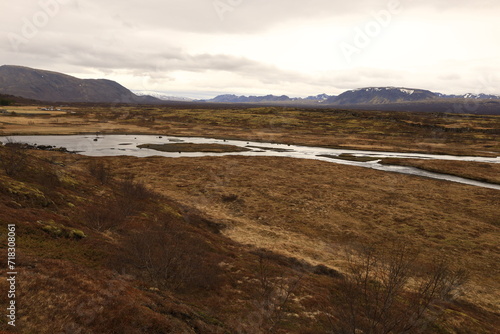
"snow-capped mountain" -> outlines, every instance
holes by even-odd
[[[445,98],[454,98],[471,99],[475,99],[479,100],[482,99],[487,100],[496,99],[500,99],[500,95],[487,94],[481,93],[477,94],[473,93],[468,93],[461,95],[450,95],[438,93],[434,93],[436,94],[440,97]]]
[[[321,94],[316,96],[310,96],[305,98],[301,98],[289,97],[285,95],[278,96],[274,95],[256,96],[240,96],[232,94],[226,94],[220,95],[212,99],[205,101],[208,102],[231,103],[260,103],[293,102],[310,102],[308,103],[317,102],[321,103],[333,96],[325,94]]]
[[[172,96],[167,94],[163,92],[154,91],[140,90],[136,90],[132,91],[137,95],[140,96],[151,96],[164,101],[173,101],[190,102],[195,100],[190,98],[184,97]]]
[[[339,105],[373,104],[397,103],[427,100],[438,98],[438,96],[430,91],[419,89],[413,89],[398,87],[370,87],[366,88],[362,88],[354,90],[350,90],[343,93],[336,97],[330,98],[325,102]]]
[[[309,96],[303,99],[306,100],[310,100],[319,102],[323,102],[329,99],[329,98],[336,97],[332,95],[322,94],[318,94],[320,95],[313,96]]]

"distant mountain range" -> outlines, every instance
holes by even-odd
[[[150,96],[137,96],[126,88],[114,81],[102,79],[80,79],[64,74],[49,71],[34,69],[20,66],[0,65],[0,94],[5,94],[43,101],[52,102],[96,102],[119,103],[158,103],[159,100]]]
[[[224,94],[208,100],[202,100],[206,102],[227,103],[259,103],[282,102],[299,102],[303,101],[312,102],[323,102],[332,97],[332,95],[322,94],[315,96],[311,96],[304,98],[292,98],[285,95],[279,96],[272,95],[258,96],[239,96],[232,94]]]
[[[280,102],[295,103],[300,102],[304,103],[311,102],[320,103],[330,105],[346,106],[351,105],[375,105],[410,102],[425,101],[436,99],[500,99],[499,95],[476,94],[450,95],[432,92],[428,90],[391,87],[370,87],[347,91],[337,96],[333,95],[322,94],[305,98],[291,98],[285,95],[277,96],[273,95],[257,96],[239,96],[231,94],[220,95],[212,99],[204,100],[205,102],[228,103],[271,103]]]
[[[52,102],[130,103],[141,104],[186,103],[231,103],[264,104],[290,106],[319,106],[323,107],[336,106],[369,109],[386,110],[439,111],[466,112],[474,112],[500,114],[500,95],[476,94],[448,95],[421,89],[414,89],[399,87],[370,87],[346,91],[338,96],[325,94],[321,94],[304,98],[289,97],[285,95],[241,96],[230,94],[224,94],[208,100],[195,100],[188,98],[172,96],[163,92],[149,91],[142,90],[133,92],[114,81],[102,79],[79,79],[65,74],[19,66],[0,65],[0,94],[14,96],[41,101]],[[465,107],[467,100],[475,100],[474,105]]]
[[[461,95],[447,95],[439,93],[434,93],[436,94],[440,97],[445,98],[461,98],[466,99],[485,100],[500,99],[500,95],[486,94],[482,94],[484,93],[477,94],[469,93]]]
[[[156,91],[140,90],[133,90],[132,92],[137,95],[140,96],[151,96],[160,100],[165,101],[170,101],[189,102],[194,101],[195,99],[184,97],[174,96],[161,92]]]

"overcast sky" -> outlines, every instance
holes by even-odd
[[[500,0],[490,0],[260,0],[32,0],[14,1],[0,0],[0,64],[19,65],[62,72],[82,78],[105,78],[117,81],[129,89],[163,91],[173,95],[200,98],[226,93],[253,95],[271,94],[295,96],[305,96],[323,93],[338,94],[349,89],[374,86],[396,86],[427,89],[447,93],[500,93]]]

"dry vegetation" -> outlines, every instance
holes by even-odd
[[[477,162],[454,161],[440,160],[401,159],[387,158],[381,162],[388,164],[415,167],[433,172],[453,175],[474,180],[496,184],[500,184],[500,164],[485,163]]]
[[[495,333],[500,326],[500,304],[499,193],[493,190],[318,161],[266,157],[142,158],[125,157],[93,158],[59,152],[33,151],[19,145],[0,146],[0,228],[16,222],[18,237],[18,332],[23,333],[448,333]],[[75,114],[43,116],[0,115],[4,133],[132,132],[245,138],[319,145],[457,153],[466,154],[500,152],[494,136],[499,127],[496,116],[437,115],[347,111],[309,112],[277,108],[201,110],[121,106],[72,106]],[[496,166],[437,162],[435,167],[425,162],[409,161],[427,168],[440,168],[477,177],[490,177],[497,172]],[[2,316],[0,331],[15,333]],[[5,254],[2,250],[0,272],[3,278],[6,271]],[[5,233],[0,230],[0,248],[5,249]],[[0,305],[6,304],[6,293],[0,293]],[[0,291],[7,291],[7,281],[1,280]]]

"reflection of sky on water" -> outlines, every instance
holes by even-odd
[[[67,136],[14,136],[8,137],[16,142],[23,142],[31,144],[65,147],[69,151],[75,151],[83,155],[94,156],[120,156],[124,155],[140,157],[156,156],[173,157],[193,157],[234,155],[247,156],[268,156],[301,158],[325,161],[341,164],[363,167],[392,172],[415,175],[491,188],[500,190],[500,185],[494,185],[447,175],[428,172],[416,168],[397,166],[389,166],[378,164],[377,161],[363,162],[343,160],[333,158],[341,154],[351,154],[358,157],[365,157],[382,158],[386,157],[403,158],[432,159],[500,163],[500,158],[470,157],[413,153],[382,152],[314,147],[235,140],[225,140],[209,138],[191,137],[181,137],[142,135],[107,135],[98,137],[91,135],[69,135]],[[164,152],[136,147],[142,144],[158,144],[179,143],[179,142],[199,144],[224,144],[250,148],[253,151],[233,153],[180,153]],[[7,142],[7,137],[0,137],[0,141]],[[324,157],[319,155],[328,155],[334,157]]]

